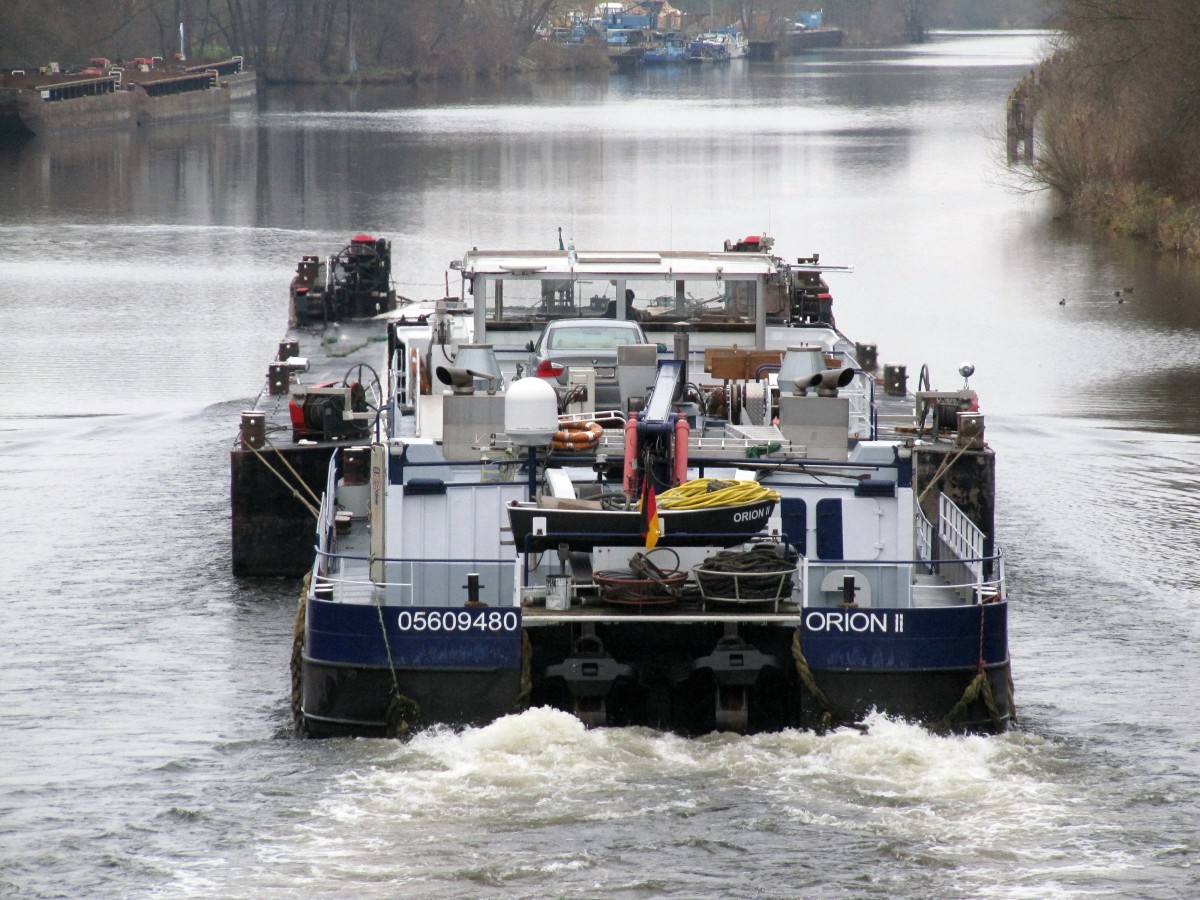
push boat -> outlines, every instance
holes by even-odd
[[[382,369],[385,395],[368,431],[348,434],[332,454],[317,523],[315,557],[299,606],[292,666],[295,724],[305,736],[403,736],[423,726],[482,724],[535,705],[567,710],[590,726],[642,725],[689,735],[854,725],[875,710],[950,731],[1000,732],[1014,720],[1003,557],[994,540],[994,460],[965,365],[961,390],[931,391],[926,368],[911,394],[905,365],[878,366],[876,345],[853,343],[836,328],[826,274],[851,271],[807,256],[791,263],[773,254],[771,238],[754,236],[712,252],[471,251],[449,265],[461,278],[461,302],[442,304],[425,324],[389,321]],[[545,323],[565,317],[592,318],[607,308],[618,319],[637,315],[648,343],[615,347],[620,408],[597,409],[589,390],[608,358],[573,368],[565,390],[545,362],[534,368],[529,355]],[[609,302],[635,288],[640,309]]]
[[[294,326],[306,326],[340,320],[369,317],[396,310],[397,301],[391,274],[391,240],[366,234],[359,234],[352,237],[348,245],[325,260],[316,255],[304,255],[298,263],[289,290],[289,322]]]

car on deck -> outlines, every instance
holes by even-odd
[[[569,372],[571,368],[588,367],[595,369],[595,408],[609,410],[621,409],[621,399],[617,373],[618,347],[624,345],[645,345],[649,343],[637,321],[624,321],[606,318],[557,319],[547,323],[537,341],[530,344],[529,373],[553,381],[561,392],[569,388]]]

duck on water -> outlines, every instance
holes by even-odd
[[[791,263],[773,254],[771,239],[754,235],[717,251],[470,251],[450,265],[461,276],[461,297],[418,325],[390,322],[380,344],[381,400],[369,427],[336,442],[319,511],[315,557],[298,613],[293,677],[296,724],[305,735],[402,735],[427,724],[481,724],[534,705],[565,709],[591,725],[644,725],[689,734],[855,724],[874,709],[943,729],[995,732],[1007,728],[1014,716],[1003,558],[993,538],[994,464],[973,390],[931,391],[926,371],[913,395],[903,366],[888,366],[878,378],[875,346],[852,342],[836,328],[826,274],[850,271],[807,256]],[[576,348],[568,374],[529,353],[547,323],[567,318],[602,322],[610,300],[636,288],[646,342]],[[597,408],[594,385],[602,373],[620,383],[617,405]]]

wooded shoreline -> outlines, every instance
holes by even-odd
[[[1054,191],[1069,215],[1123,235],[1141,238],[1160,251],[1200,257],[1200,68],[1200,16],[1193,0],[1067,0],[1061,19],[1061,36],[1055,53],[1039,68],[1036,152],[1029,170],[1034,185]]]

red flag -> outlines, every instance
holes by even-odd
[[[644,482],[644,488],[642,502],[642,533],[645,539],[645,547],[647,551],[654,549],[660,535],[660,523],[657,511],[656,499],[651,477],[648,472]]]

